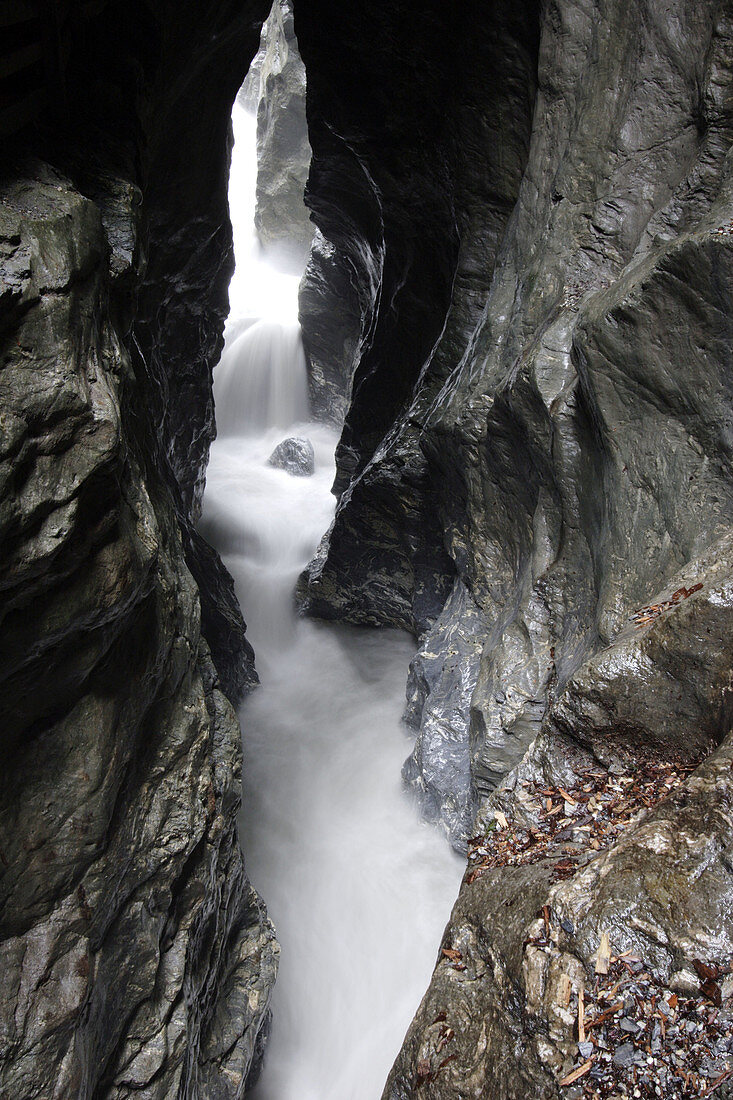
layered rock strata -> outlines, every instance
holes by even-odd
[[[232,248],[226,209],[228,111],[257,43],[263,12],[256,4],[181,5],[104,3],[78,12],[58,116],[16,138],[16,153],[0,184],[1,467],[3,762],[0,801],[0,1094],[16,1097],[240,1097],[260,1055],[279,950],[263,905],[247,880],[236,831],[241,779],[240,733],[231,702],[255,677],[231,581],[193,528],[212,428],[211,365],[220,345]]]
[[[432,9],[406,47],[403,22],[348,16],[350,39],[373,44],[355,87],[353,57],[336,58],[314,33],[325,3],[313,15],[296,8],[296,27],[309,75],[309,114],[314,155],[309,198],[319,229],[349,272],[350,294],[338,268],[320,299],[343,297],[356,367],[339,457],[337,517],[300,587],[304,609],[321,616],[405,626],[421,638],[408,685],[407,718],[418,733],[404,776],[459,848],[505,819],[508,828],[536,829],[521,785],[577,790],[594,768],[626,775],[682,757],[696,771],[598,854],[594,847],[566,868],[561,844],[544,859],[500,860],[462,889],[444,944],[444,953],[384,1096],[556,1096],[573,1065],[578,1018],[557,1021],[551,1005],[563,975],[576,999],[605,931],[617,953],[632,949],[664,982],[701,960],[726,965],[733,951],[729,906],[727,762],[731,657],[725,637],[729,603],[728,535],[733,515],[730,426],[733,27],[728,5],[577,3],[495,7],[490,20],[477,16],[449,29]],[[526,944],[538,940],[535,918],[547,908],[549,939],[535,959]],[[451,122],[450,136],[432,112],[438,102]],[[431,54],[435,34],[445,35],[439,57]]]
[[[293,0],[276,0],[262,31],[261,46],[241,93],[242,101],[257,114],[257,175],[255,227],[265,255],[283,270],[302,271],[308,256],[313,236],[313,226],[303,199],[311,158],[306,117],[306,75],[294,30]]]

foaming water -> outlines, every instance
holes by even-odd
[[[285,323],[297,322],[299,275],[283,274],[263,257],[254,226],[254,213],[256,202],[257,163],[256,156],[256,117],[235,101],[232,116],[234,146],[230,171],[229,194],[236,267],[229,289],[230,318],[264,318]]]
[[[401,787],[400,766],[410,747],[400,722],[407,666],[414,650],[412,638],[398,631],[349,629],[296,618],[293,606],[293,586],[332,519],[335,434],[325,426],[302,422],[308,408],[305,366],[297,333],[279,325],[250,325],[251,313],[232,311],[225,354],[215,372],[215,395],[220,435],[211,452],[201,531],[216,546],[233,576],[256,653],[261,685],[240,710],[244,747],[244,791],[241,830],[249,875],[267,903],[282,946],[280,973],[273,1000],[274,1022],[263,1074],[252,1096],[259,1100],[377,1100],[406,1029],[426,987],[463,868],[439,833],[423,823]],[[267,464],[276,444],[292,435],[308,437],[314,445],[315,475],[299,478]]]
[[[274,1024],[263,1075],[252,1095],[258,1100],[374,1100],[379,1096],[405,1031],[427,985],[463,868],[439,833],[423,823],[401,787],[400,768],[409,746],[400,722],[407,666],[415,647],[402,632],[329,626],[295,618],[292,603],[293,585],[331,519],[334,436],[326,427],[309,424],[291,426],[290,434],[306,435],[315,444],[316,474],[302,479],[268,466],[266,460],[284,432],[268,428],[255,437],[224,438],[213,447],[204,512],[204,532],[219,549],[235,580],[263,683],[241,710],[244,745],[244,804],[241,828],[249,875],[266,900],[282,946],[281,970],[274,996]]]
[[[221,434],[254,434],[266,425],[283,428],[305,418],[308,412],[307,375],[298,323],[285,324],[262,319],[256,322],[227,343],[214,377],[214,395],[217,412],[217,427]]]

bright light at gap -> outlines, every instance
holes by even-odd
[[[228,196],[233,231],[236,266],[229,289],[230,308],[229,323],[246,318],[262,318],[284,324],[297,324],[299,277],[280,273],[263,259],[254,226],[254,213],[256,204],[257,159],[256,144],[256,117],[235,102],[232,115],[234,138]]]

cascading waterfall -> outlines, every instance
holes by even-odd
[[[402,632],[363,630],[297,619],[291,602],[294,584],[332,518],[335,435],[328,427],[307,422],[306,370],[296,324],[293,286],[265,268],[241,227],[226,349],[214,376],[219,438],[212,450],[201,528],[232,572],[246,617],[262,684],[240,710],[244,743],[244,793],[241,829],[250,877],[267,902],[282,945],[281,970],[273,1002],[274,1025],[263,1074],[253,1094],[258,1100],[376,1100],[427,982],[463,868],[440,835],[422,822],[401,788],[400,765],[410,749],[400,722],[407,665],[415,646]],[[230,196],[234,223],[254,214],[254,121],[235,105],[235,145]],[[308,437],[314,446],[315,474],[296,477],[267,463],[275,446],[287,436]]]
[[[222,434],[247,435],[256,434],[270,428],[283,428],[306,419],[308,414],[308,398],[305,360],[297,324],[287,325],[280,322],[261,319],[234,338],[225,349],[216,372],[215,391],[218,430]]]

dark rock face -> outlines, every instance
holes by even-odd
[[[452,821],[456,796],[466,818],[529,744],[541,724],[549,691],[560,689],[585,655],[609,641],[625,615],[731,522],[730,474],[725,433],[709,426],[728,424],[727,358],[728,150],[730,119],[724,107],[728,75],[728,28],[715,5],[679,16],[684,65],[678,70],[677,43],[657,41],[655,13],[629,21],[611,4],[545,17],[536,53],[536,10],[498,12],[483,41],[472,23],[471,59],[493,78],[482,84],[478,75],[445,91],[451,107],[465,95],[470,126],[458,149],[431,136],[431,183],[444,165],[462,249],[440,248],[455,275],[450,305],[433,293],[435,262],[409,269],[440,323],[431,352],[414,365],[391,354],[390,334],[379,329],[383,311],[400,335],[409,331],[414,314],[389,294],[390,266],[419,232],[419,220],[379,177],[380,222],[392,226],[398,245],[375,244],[375,216],[366,205],[353,215],[363,253],[381,257],[361,278],[362,289],[375,283],[376,316],[362,326],[363,347],[339,455],[341,500],[330,537],[302,585],[305,608],[364,622],[388,621],[426,632],[425,653],[442,653],[446,630],[468,638],[461,659],[441,664],[438,712],[446,706],[457,716],[431,732],[430,675],[415,663],[425,724],[408,772]],[[338,109],[319,100],[318,73],[308,82],[314,156],[310,201],[324,232],[332,232],[326,199],[341,191],[348,155],[319,131],[348,132],[364,171],[378,173],[393,139],[354,98],[346,72]],[[446,769],[466,777],[470,769],[474,788],[442,794],[451,781],[426,777]],[[305,14],[298,26],[306,64],[324,48],[310,42]],[[378,376],[392,394],[402,386],[402,406],[370,388]],[[394,142],[414,171],[413,196],[425,185],[403,142]],[[491,141],[488,127],[510,118],[503,142]],[[637,79],[638,92],[614,99],[608,91]],[[648,72],[654,72],[655,96],[640,91]],[[437,618],[453,583],[458,586],[442,619]],[[431,231],[440,223],[441,206],[433,201]],[[420,98],[417,78],[407,106]],[[398,95],[382,74],[386,95]],[[492,77],[503,63],[504,82]]]
[[[616,1],[493,6],[490,19],[469,18],[470,50],[454,25],[451,42],[437,5],[411,27],[409,59],[398,15],[356,11],[345,16],[350,40],[366,44],[364,68],[315,32],[330,5],[296,6],[296,26],[308,73],[308,107],[314,158],[307,200],[337,262],[319,267],[304,303],[321,348],[347,346],[356,363],[339,458],[337,518],[300,586],[304,609],[320,616],[408,626],[422,641],[409,676],[407,719],[419,732],[404,775],[459,847],[498,810],[512,822],[528,819],[521,783],[578,784],[584,767],[634,768],[633,759],[695,758],[723,742],[673,799],[657,808],[560,886],[550,883],[559,857],[495,868],[461,892],[445,946],[465,944],[466,973],[442,959],[384,1096],[556,1096],[570,1056],[571,1025],[555,1022],[549,1007],[559,974],[586,973],[604,927],[619,951],[632,946],[669,977],[693,957],[732,954],[727,853],[731,837],[721,780],[728,754],[730,653],[726,642],[728,543],[732,516],[730,368],[733,114],[730,108],[733,28],[724,3],[629,6]],[[544,903],[581,933],[547,947],[547,974],[522,948]],[[654,871],[655,852],[686,898],[681,916]],[[444,1010],[459,1040],[447,1051],[434,1021]],[[338,330],[329,333],[325,310],[341,296],[346,302]],[[682,831],[680,876],[673,868],[675,827]],[[632,938],[623,925],[635,905],[642,915]],[[451,123],[449,135],[432,112],[438,102]]]
[[[212,427],[210,404],[211,358],[220,342],[230,256],[225,197],[228,108],[256,46],[261,18],[256,6],[160,4],[107,4],[80,20],[66,74],[69,114],[25,138],[26,153],[4,172],[0,197],[1,480],[3,759],[0,799],[0,1035],[0,1094],[16,1097],[240,1097],[261,1048],[279,950],[263,905],[247,880],[234,824],[240,799],[241,738],[231,701],[254,676],[229,578],[191,526]],[[218,67],[221,81],[203,107],[204,88]]]
[[[354,284],[346,253],[337,249],[316,228],[308,263],[299,288],[299,317],[308,369],[310,403],[314,416],[339,428],[343,425],[350,398],[351,384],[360,346],[361,327],[370,308],[369,294],[360,296]]]
[[[527,154],[536,76],[537,12],[533,3],[498,5],[490,22],[471,19],[454,26],[450,13],[436,8],[417,30],[400,15],[382,11],[377,19],[355,12],[348,17],[349,46],[322,41],[311,27],[310,15],[296,9],[296,29],[309,73],[309,119],[314,156],[307,199],[330,249],[329,266],[313,256],[300,294],[304,344],[312,362],[316,345],[318,362],[356,360],[351,402],[338,452],[337,488],[343,495],[328,546],[303,589],[304,606],[316,614],[367,623],[388,622],[423,632],[437,618],[452,586],[455,568],[444,548],[438,496],[423,453],[424,420],[445,379],[463,353],[483,307],[503,229],[515,203]],[[328,321],[329,312],[340,318],[337,332]]]
[[[294,476],[312,476],[315,471],[315,462],[314,449],[310,440],[298,438],[289,438],[279,443],[268,460],[268,464],[276,468],[281,469]]]

